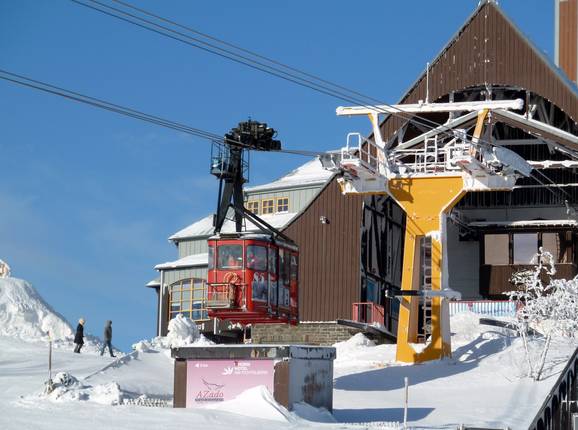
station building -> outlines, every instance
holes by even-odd
[[[578,118],[576,1],[556,1],[556,64],[544,54],[515,26],[494,1],[483,1],[431,63],[428,71],[418,77],[397,103],[452,102],[523,99],[525,105],[521,111],[492,115],[485,129],[484,140],[516,152],[534,167],[534,175],[518,180],[514,190],[466,194],[448,216],[445,242],[448,270],[447,286],[462,293],[463,300],[504,299],[503,292],[513,289],[509,279],[514,272],[527,266],[540,247],[552,253],[556,259],[557,277],[572,278],[578,273]],[[335,320],[360,318],[354,312],[356,303],[373,303],[382,311],[381,322],[390,333],[396,334],[399,303],[384,294],[392,287],[400,287],[405,226],[405,216],[399,206],[388,196],[342,196],[338,181],[339,174],[324,170],[318,160],[312,160],[273,183],[244,189],[246,206],[295,241],[300,249],[299,288],[299,321],[335,330]],[[203,302],[207,265],[207,239],[212,233],[212,216],[208,216],[177,232],[169,238],[178,248],[176,261],[156,265],[160,278],[146,285],[158,291],[158,334],[166,334],[167,322],[178,312],[204,323],[206,330],[216,330],[216,323],[209,321]],[[396,116],[386,116],[380,126],[389,148],[408,143],[426,145],[436,132]],[[419,118],[471,133],[476,117],[453,113],[416,113]],[[303,333],[297,340],[315,342],[316,338]],[[273,341],[278,340],[269,332],[262,339]],[[234,228],[232,224],[224,227],[225,232]],[[334,340],[342,334],[335,331]]]

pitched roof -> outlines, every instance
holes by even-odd
[[[276,180],[266,184],[245,188],[245,192],[250,193],[281,189],[300,187],[307,187],[325,184],[333,177],[334,173],[324,169],[318,158],[315,158],[300,166],[296,169]]]
[[[208,264],[208,253],[204,253],[200,254],[190,255],[177,260],[156,265],[155,268],[157,270],[162,270],[184,268],[190,267],[205,266]]]
[[[429,100],[434,101],[452,92],[486,84],[515,86],[524,89],[548,99],[568,114],[574,121],[578,121],[578,87],[545,55],[530,41],[504,13],[493,0],[480,1],[479,6],[444,47],[431,63],[429,70]],[[398,103],[415,103],[426,98],[426,75],[425,70],[403,95]],[[390,115],[381,123],[387,137],[402,125],[404,121]]]
[[[169,237],[169,240],[175,241],[190,238],[198,238],[209,237],[214,234],[213,220],[213,216],[210,215],[188,226]],[[286,226],[298,213],[277,213],[275,214],[265,214],[260,216],[263,220],[277,229],[280,229]],[[235,233],[235,222],[228,219],[225,222],[221,230],[222,233]],[[250,232],[256,232],[260,231],[258,227],[248,220],[245,220],[245,231]]]
[[[244,191],[248,193],[270,191],[282,189],[308,187],[325,185],[334,177],[335,173],[324,169],[317,157],[300,166],[296,169],[278,179],[273,182],[253,187],[247,187]],[[176,241],[189,238],[197,238],[208,237],[214,234],[213,223],[213,215],[208,215],[170,236],[169,240]],[[259,215],[259,217],[277,229],[281,229],[285,227],[300,214],[292,211],[292,213],[280,213]],[[226,219],[221,231],[223,233],[231,233],[235,232],[235,222]],[[251,232],[255,232],[259,231],[258,227],[246,219],[245,231]]]

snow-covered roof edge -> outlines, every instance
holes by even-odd
[[[145,287],[154,288],[160,287],[160,278],[158,277],[150,281],[146,284],[145,283]]]
[[[476,227],[536,227],[559,226],[578,227],[578,222],[575,220],[562,219],[560,220],[528,220],[506,221],[477,221],[469,222],[467,226]]]
[[[208,253],[201,253],[187,256],[177,260],[156,265],[154,270],[159,270],[176,269],[192,267],[204,266],[208,264]]]
[[[330,181],[336,173],[323,169],[318,157],[311,160],[279,178],[274,181],[264,184],[251,187],[245,187],[244,192],[249,193],[283,189],[297,189],[322,185]]]

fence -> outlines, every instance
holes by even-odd
[[[373,324],[377,323],[383,325],[384,323],[384,309],[383,307],[372,302],[362,302],[360,303],[353,303],[352,310],[352,320],[354,321],[366,323]]]
[[[481,315],[495,317],[514,317],[516,313],[517,307],[516,302],[506,300],[500,301],[481,300],[477,301],[453,301],[449,302],[449,307],[450,317],[462,312],[470,312]]]

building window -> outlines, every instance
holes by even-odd
[[[274,200],[272,199],[262,200],[262,214],[270,214],[274,213]]]
[[[513,236],[513,264],[532,264],[533,257],[538,253],[538,233],[515,233]]]
[[[509,256],[509,234],[486,234],[484,237],[484,263],[487,265],[506,265],[510,263]]]
[[[555,233],[542,233],[541,245],[544,251],[549,252],[552,254],[555,263],[570,263],[569,246],[572,242],[572,236],[567,232],[557,232]]]
[[[259,213],[259,201],[248,201],[246,206],[249,211],[253,213],[258,215]]]
[[[277,201],[277,212],[288,212],[288,198],[286,197],[282,197],[284,198],[278,198]]]
[[[169,286],[169,320],[175,317],[179,314],[197,321],[204,321],[209,319],[206,304],[206,297],[207,292],[205,280],[197,278],[191,278],[178,281]]]

